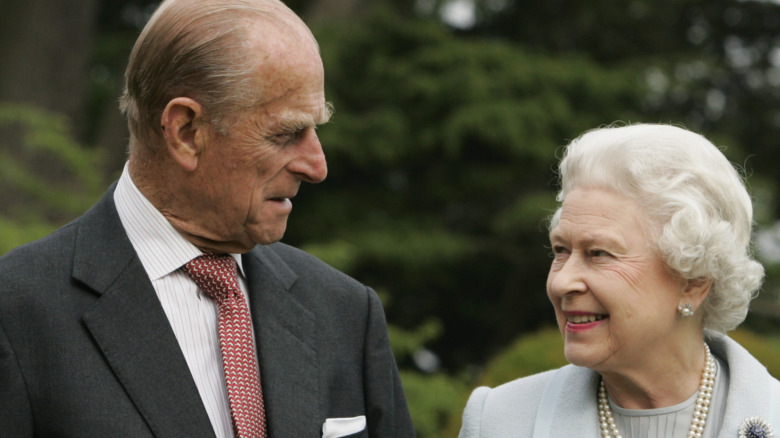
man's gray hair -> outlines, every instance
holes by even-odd
[[[158,150],[162,145],[161,115],[167,103],[177,97],[189,97],[201,104],[208,122],[214,125],[218,132],[225,133],[227,115],[254,107],[261,100],[263,87],[253,73],[259,62],[249,54],[249,26],[257,23],[259,18],[266,18],[266,24],[280,17],[287,21],[300,19],[279,0],[166,0],[158,8],[142,31],[132,50],[125,75],[125,89],[120,101],[120,108],[127,118],[131,136],[130,145],[131,154],[147,155]],[[268,25],[270,37],[280,28]]]

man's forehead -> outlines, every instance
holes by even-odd
[[[292,11],[286,10],[272,16],[258,17],[247,26],[248,35],[247,44],[255,47],[277,59],[285,59],[291,48],[301,49],[313,47],[318,54],[320,49],[315,38],[306,24]]]

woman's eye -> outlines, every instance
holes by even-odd
[[[606,251],[602,250],[592,250],[591,252],[591,256],[594,257],[609,257],[612,255]]]

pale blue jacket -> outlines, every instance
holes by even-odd
[[[459,438],[506,438],[569,437],[596,438],[600,436],[597,411],[597,388],[599,377],[596,372],[582,367],[568,365],[558,370],[552,370],[506,383],[495,388],[479,387],[471,395],[463,414],[463,421]],[[727,363],[730,375],[725,415],[718,438],[737,438],[739,428],[748,417],[760,416],[773,427],[776,436],[780,436],[780,381],[772,377],[763,366],[740,345],[724,335],[707,331],[706,341],[714,354]]]

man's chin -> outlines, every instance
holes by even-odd
[[[247,251],[256,245],[268,245],[280,241],[284,236],[286,229],[286,222],[283,226],[272,228],[274,229],[266,229],[252,230],[251,228],[247,230],[248,234],[248,240],[251,245]]]
[[[203,236],[191,235],[184,235],[188,240],[202,251],[208,253],[245,253],[251,250],[256,244],[247,236],[243,236],[219,238],[208,238]]]
[[[282,239],[286,228],[286,222],[283,226],[272,228],[262,228],[254,229],[247,227],[241,235],[209,238],[203,236],[185,235],[187,239],[204,252],[219,253],[245,253],[250,251],[257,245],[267,245],[277,242]]]
[[[219,254],[226,253],[239,254],[248,252],[256,245],[252,242],[246,243],[235,241],[228,241],[224,242],[216,241],[203,241],[195,244],[202,251],[206,253],[215,253]]]

